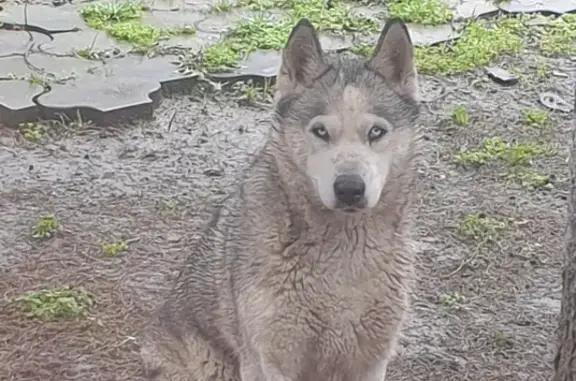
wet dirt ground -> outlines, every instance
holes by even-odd
[[[43,322],[25,319],[10,308],[0,308],[0,380],[36,381],[93,380],[119,381],[144,379],[139,370],[137,328],[159,302],[206,220],[211,205],[233,188],[235,178],[264,140],[270,109],[240,105],[225,95],[197,94],[163,100],[152,122],[106,128],[84,128],[41,144],[27,143],[18,132],[0,128],[0,294],[9,299],[26,291],[69,284],[86,288],[97,301],[88,320]],[[426,141],[415,212],[415,238],[419,241],[418,275],[411,317],[405,328],[398,355],[390,367],[387,381],[542,381],[550,378],[560,300],[560,275],[568,182],[567,167],[570,113],[554,112],[548,128],[528,127],[521,120],[521,110],[542,108],[538,100],[540,92],[553,91],[572,104],[576,65],[568,59],[548,59],[529,51],[516,58],[506,58],[503,63],[527,75],[527,81],[506,88],[488,79],[481,71],[449,77],[422,77],[423,97],[431,100],[423,105],[421,121]],[[551,175],[551,185],[534,191],[503,180],[499,175],[502,166],[488,165],[475,169],[455,166],[453,156],[458,149],[476,145],[485,137],[501,136],[505,141],[528,140],[551,144],[555,153],[534,162],[536,168]],[[515,221],[495,243],[480,248],[457,234],[459,221],[467,214],[479,212]],[[30,232],[38,216],[55,214],[62,231],[50,240],[33,240]],[[447,122],[453,107],[464,104],[471,117],[470,127],[462,129]],[[111,259],[103,255],[101,244],[124,238],[131,249]],[[439,302],[439,296],[453,293],[463,296],[465,301],[451,308]],[[546,78],[533,75],[544,62],[549,70]],[[553,76],[552,71],[568,76]]]

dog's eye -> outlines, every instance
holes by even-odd
[[[376,126],[372,126],[368,133],[368,139],[371,143],[372,142],[376,141],[383,137],[387,132],[388,131],[384,128],[380,126],[374,125]]]
[[[324,126],[320,124],[317,124],[312,127],[311,131],[314,135],[323,140],[327,142],[330,138],[328,132]]]

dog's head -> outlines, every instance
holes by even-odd
[[[297,167],[309,177],[322,203],[327,207],[334,210],[355,211],[372,208],[378,204],[382,191],[390,180],[392,169],[401,166],[410,157],[414,138],[414,125],[419,109],[419,92],[417,74],[414,63],[413,48],[406,26],[398,20],[390,20],[384,27],[371,57],[365,61],[354,58],[346,58],[340,55],[324,55],[315,30],[307,19],[301,19],[292,31],[282,55],[282,62],[277,81],[276,108],[276,129],[282,138],[283,143]]]

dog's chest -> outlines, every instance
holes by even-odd
[[[287,257],[275,273],[275,282],[270,283],[267,292],[271,304],[261,327],[278,337],[278,332],[285,332],[282,345],[309,351],[312,344],[314,354],[322,353],[333,360],[359,356],[366,359],[379,357],[386,352],[395,336],[405,311],[407,290],[403,277],[404,268],[381,252],[364,248],[361,255],[347,252],[348,258],[337,252],[341,245],[332,252],[323,248],[328,255],[319,263],[311,260],[302,260],[302,256]]]

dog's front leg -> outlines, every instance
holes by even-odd
[[[241,356],[240,365],[240,377],[241,381],[266,381],[260,362],[257,356],[253,353],[246,353]]]
[[[290,368],[290,374],[288,374],[274,364],[274,362],[266,360],[264,357],[261,362],[262,370],[266,381],[297,381],[297,375],[301,372],[299,372],[293,367]],[[290,359],[285,359],[288,361]]]
[[[387,369],[388,361],[384,360],[372,368],[362,379],[362,381],[385,381]]]

